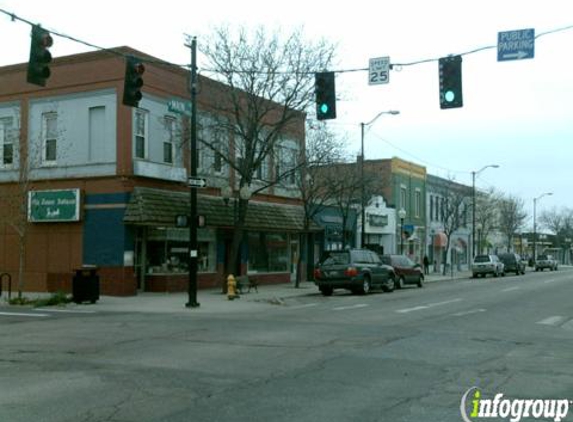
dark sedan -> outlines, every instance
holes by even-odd
[[[397,278],[396,288],[402,288],[407,284],[414,284],[419,287],[423,287],[424,275],[420,265],[415,263],[409,258],[403,255],[382,255],[381,258],[382,262],[393,267]]]

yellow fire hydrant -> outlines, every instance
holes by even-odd
[[[237,286],[237,282],[233,274],[229,274],[227,278],[227,290],[228,300],[233,300],[238,297],[236,288]]]

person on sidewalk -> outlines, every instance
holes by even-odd
[[[429,275],[429,260],[427,255],[424,255],[423,262],[424,269],[424,273],[425,275]]]

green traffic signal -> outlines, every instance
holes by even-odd
[[[439,75],[440,97],[440,106],[442,109],[463,107],[462,82],[462,73],[461,66],[463,57],[459,56],[451,56],[439,59]]]
[[[143,63],[139,59],[129,56],[126,60],[126,66],[123,97],[122,104],[133,107],[138,107],[139,102],[142,98],[141,89],[144,83],[142,76],[145,70]]]
[[[47,49],[53,45],[53,40],[49,32],[37,25],[32,26],[30,53],[27,71],[27,82],[41,86],[46,86],[46,81],[50,76],[51,72],[48,65],[52,60],[51,52]]]
[[[316,111],[318,120],[335,119],[336,117],[336,106],[335,83],[335,77],[334,72],[320,72],[315,74]]]

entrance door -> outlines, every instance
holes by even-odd
[[[290,246],[290,259],[291,265],[290,278],[291,282],[295,282],[296,280],[298,268],[298,263],[300,254],[299,247],[299,240],[291,240]]]

